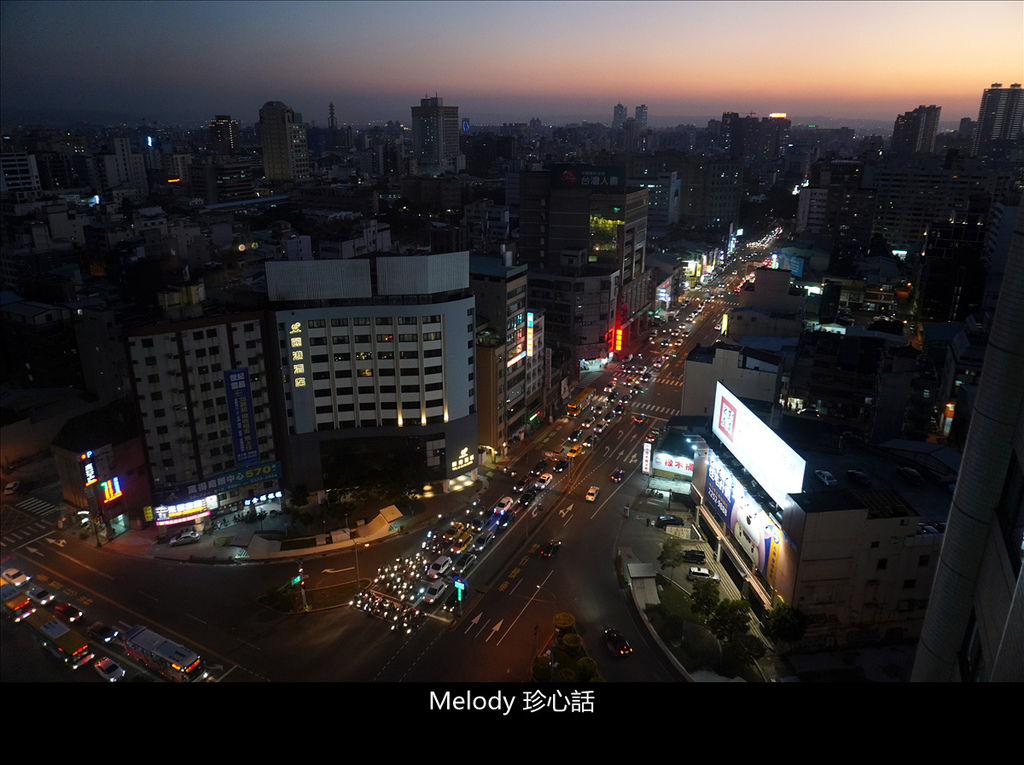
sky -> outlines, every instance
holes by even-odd
[[[372,121],[410,121],[410,108],[426,95],[437,94],[476,124],[525,122],[536,116],[548,125],[584,120],[611,123],[614,104],[647,105],[652,127],[675,125],[687,117],[787,112],[791,119],[875,119],[888,122],[919,105],[940,105],[945,125],[977,117],[982,91],[993,83],[1024,82],[1024,1],[885,1],[709,2],[473,2],[330,2],[107,0],[0,0],[0,113],[6,126],[26,110],[95,110],[168,124],[199,124],[226,113],[247,125],[256,121],[263,102],[284,101],[311,123],[326,126],[328,103],[334,102],[339,123],[359,126]]]

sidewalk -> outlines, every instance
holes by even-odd
[[[303,538],[318,540],[316,546],[282,549],[281,538],[291,521],[289,514],[275,513],[253,523],[239,522],[203,534],[197,543],[173,547],[165,542],[157,542],[157,537],[168,534],[167,529],[159,527],[128,531],[103,545],[104,550],[137,557],[211,564],[262,562],[299,558],[348,549],[356,545],[369,545],[407,533],[436,521],[439,516],[446,518],[463,512],[487,487],[490,473],[499,468],[483,467],[479,469],[477,482],[469,489],[421,498],[424,509],[411,516],[404,516],[388,524],[378,517],[366,525],[351,529],[352,535],[335,541],[329,534],[339,530],[331,529],[328,533],[310,534]]]

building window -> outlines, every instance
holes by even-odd
[[[886,570],[887,566],[887,558],[879,559],[876,565],[876,570]]]
[[[916,579],[906,579],[903,583],[903,589],[913,589],[916,585]]]

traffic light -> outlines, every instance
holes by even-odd
[[[306,585],[306,578],[303,565],[300,561],[299,565],[298,574],[299,586],[304,589]]]

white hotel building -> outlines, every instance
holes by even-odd
[[[410,439],[423,459],[432,479],[448,491],[455,480],[475,481],[478,448],[475,385],[475,302],[469,287],[469,257],[467,252],[425,255],[377,255],[350,259],[266,262],[271,324],[279,358],[277,383],[281,396],[286,443],[279,443],[288,484],[316,492],[336,487],[323,485],[327,454],[343,455],[346,449],[364,448],[368,439]]]

